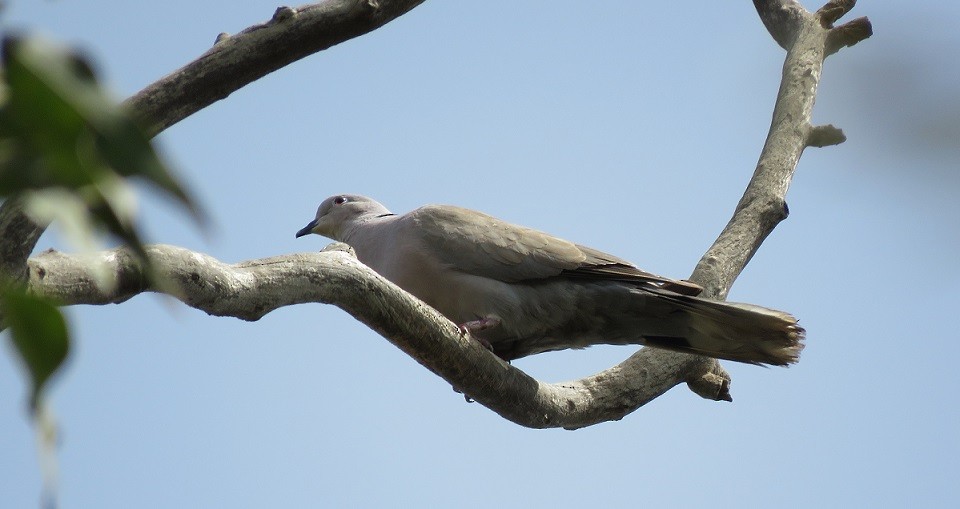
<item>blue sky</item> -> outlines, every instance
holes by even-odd
[[[959,6],[949,1],[908,10],[891,2],[860,2],[853,15],[871,17],[876,36],[827,60],[814,119],[843,128],[849,139],[843,146],[806,151],[788,197],[791,215],[770,237],[734,286],[729,298],[791,311],[809,331],[801,363],[785,370],[724,363],[733,378],[733,404],[708,402],[679,387],[622,420],[576,431],[522,429],[453,392],[449,386],[339,309],[317,304],[282,309],[255,323],[209,316],[163,297],[145,294],[119,306],[70,308],[76,338],[69,364],[54,386],[51,400],[61,426],[59,492],[64,507],[321,507],[362,506],[563,507],[641,505],[656,507],[945,507],[955,505],[960,439],[958,333],[950,321],[958,306],[960,206]],[[213,217],[214,229],[204,236],[181,211],[148,192],[140,193],[143,224],[151,241],[184,246],[232,262],[322,248],[323,238],[293,239],[327,195],[348,192],[371,195],[399,213],[429,202],[471,207],[627,258],[653,272],[685,278],[728,219],[753,169],[769,123],[784,53],[763,30],[750,2],[629,3],[590,9],[584,2],[490,2],[428,2],[385,28],[292,65],[231,95],[161,134],[158,144]],[[0,16],[3,30],[30,29],[88,50],[120,99],[204,53],[219,32],[235,32],[271,17],[275,3],[174,2],[10,2]],[[34,507],[39,499],[40,477],[20,369],[6,352],[0,358],[0,495],[5,507]],[[633,353],[631,348],[598,347],[521,359],[515,365],[548,382],[578,378],[609,366]],[[68,249],[53,229],[43,236],[37,249]]]

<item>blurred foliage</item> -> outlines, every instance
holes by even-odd
[[[105,93],[88,61],[78,53],[38,38],[6,37],[2,42],[2,79],[0,83],[0,198],[20,197],[24,204],[24,211],[40,225],[56,220],[60,229],[75,243],[88,250],[96,246],[95,239],[105,232],[118,239],[139,257],[145,278],[157,283],[135,223],[135,198],[127,177],[140,178],[176,200],[198,219],[202,219],[197,206],[171,174],[131,116]],[[63,363],[69,349],[68,326],[56,304],[25,294],[20,284],[7,282],[0,287],[0,302],[6,325],[10,328],[12,341],[31,377],[31,408],[36,412],[45,384]],[[105,274],[99,283],[108,284]]]
[[[80,54],[59,48],[39,39],[7,38],[2,42],[3,85],[3,104],[0,108],[0,197],[30,192],[27,201],[49,189],[67,189],[84,203],[91,219],[83,224],[98,225],[121,240],[142,256],[142,244],[133,223],[132,193],[125,189],[124,177],[138,176],[173,197],[199,218],[198,210],[183,188],[177,183],[153,149],[148,139],[125,111],[109,98],[97,82],[91,67]],[[81,232],[82,236],[97,232]]]
[[[69,348],[68,332],[66,322],[58,308],[38,297],[15,291],[6,291],[0,298],[10,330],[13,344],[26,366],[31,378],[30,406],[33,411],[37,410],[41,393],[46,383],[66,358]]]

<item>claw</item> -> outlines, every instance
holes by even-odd
[[[494,352],[492,344],[487,340],[476,335],[475,333],[495,327],[501,323],[498,317],[484,317],[479,319],[459,324],[458,327],[463,335],[469,335],[490,351]]]
[[[459,325],[458,326],[463,333],[474,333],[492,328],[500,325],[501,322],[499,318],[491,316],[487,316],[476,320],[469,321]]]

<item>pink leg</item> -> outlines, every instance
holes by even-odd
[[[458,327],[463,334],[469,334],[483,346],[492,352],[494,350],[491,343],[485,339],[477,336],[474,333],[489,329],[497,326],[501,323],[499,318],[489,316],[467,322],[458,325]]]
[[[457,325],[464,334],[478,332],[492,328],[501,324],[499,318],[489,316],[474,320]]]

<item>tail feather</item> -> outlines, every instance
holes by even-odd
[[[644,344],[656,347],[759,365],[788,365],[798,362],[806,331],[796,323],[798,319],[787,313],[754,305],[710,300],[662,291],[655,291],[660,299],[665,299],[688,315],[684,333],[675,335],[644,335]]]

